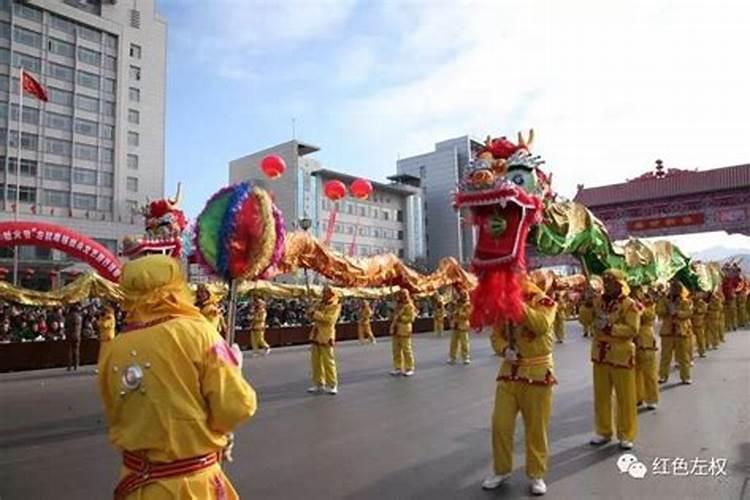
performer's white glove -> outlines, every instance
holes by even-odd
[[[235,344],[232,344],[231,349],[235,356],[237,360],[239,369],[240,368],[241,370],[243,366],[243,360],[244,360],[240,347],[237,343],[233,343]]]
[[[222,459],[229,463],[233,462],[233,458],[232,454],[234,446],[234,433],[228,433],[227,436],[228,441],[226,447],[222,451]]]
[[[518,358],[517,352],[514,348],[508,347],[507,347],[504,352],[503,356],[505,360],[512,362],[517,360]]]

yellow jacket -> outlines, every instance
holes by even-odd
[[[723,309],[723,302],[721,298],[717,293],[713,293],[709,301],[707,309],[707,317],[709,321],[720,321],[722,317]]]
[[[704,300],[700,299],[693,300],[693,309],[691,319],[691,323],[693,327],[704,328],[708,310],[708,305]]]
[[[670,303],[668,298],[664,298],[660,300],[657,306],[657,313],[662,321],[660,336],[665,337],[669,337],[673,336],[680,337],[688,337],[691,333],[691,326],[690,321],[692,314],[692,303],[689,298],[681,297],[675,307],[673,313],[670,313],[669,308]]]
[[[655,335],[656,303],[646,303],[642,305],[642,310],[640,326],[637,337],[635,339],[636,348],[639,350],[644,350],[657,351],[657,344]]]
[[[470,323],[471,303],[467,300],[468,301],[458,302],[455,317],[455,329],[463,332],[470,330]]]
[[[498,355],[505,355],[509,347],[517,352],[517,361],[504,359],[498,375],[497,380],[511,381],[537,385],[548,385],[556,383],[554,375],[554,363],[552,355],[555,340],[552,331],[552,327],[557,307],[555,302],[534,286],[528,291],[525,299],[523,320],[521,324],[517,325],[507,322],[496,325],[490,338],[493,348]]]
[[[227,434],[255,413],[257,404],[255,392],[244,379],[231,349],[193,305],[178,262],[166,256],[154,255],[131,261],[124,267],[121,282],[130,329],[113,339],[101,342],[98,366],[98,383],[109,427],[109,440],[118,449],[143,454],[150,462],[168,462],[221,451],[227,444]],[[125,374],[142,374],[140,384],[126,384]]]
[[[409,301],[398,305],[394,315],[391,327],[391,333],[396,336],[402,336],[407,337],[412,335],[413,323],[417,315],[415,306],[411,300]]]
[[[641,315],[641,306],[634,300],[626,295],[607,303],[602,297],[594,302],[595,317],[593,339],[591,349],[591,361],[597,364],[606,364],[616,367],[629,368],[634,366],[635,360],[635,348],[634,339],[640,333]]]
[[[593,305],[582,303],[579,307],[579,322],[584,326],[592,326],[594,319],[594,310]]]
[[[259,307],[255,306],[253,307],[250,328],[254,331],[263,331],[266,329],[266,325],[267,311],[265,305]]]
[[[433,318],[437,320],[444,320],[446,312],[445,304],[441,298],[436,298],[435,302]]]
[[[341,305],[337,298],[333,303],[326,303],[322,302],[318,304],[313,314],[313,327],[310,336],[310,340],[314,343],[320,345],[334,345],[336,333],[336,324],[340,315],[341,309]]]
[[[370,322],[372,317],[372,310],[370,306],[367,302],[363,302],[359,312],[358,323],[361,324],[366,324]]]
[[[104,341],[112,340],[115,336],[116,320],[113,312],[108,311],[100,318],[98,322],[99,340]]]

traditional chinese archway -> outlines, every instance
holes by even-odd
[[[118,258],[103,245],[88,237],[65,227],[47,223],[18,221],[19,222],[0,222],[0,247],[29,245],[55,249],[66,253],[88,264],[103,277],[114,282],[118,282],[121,272],[121,264]]]

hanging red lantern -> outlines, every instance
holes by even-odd
[[[363,200],[367,199],[372,194],[373,188],[371,182],[367,180],[359,178],[355,180],[351,185],[351,191],[353,196],[358,199]]]
[[[24,274],[29,277],[35,274],[35,273],[34,269],[30,268],[26,268],[24,271]]]
[[[278,179],[283,175],[286,169],[286,165],[284,159],[277,155],[271,155],[264,157],[261,163],[261,169],[265,175],[272,179]]]
[[[330,200],[335,202],[345,197],[347,191],[346,187],[344,183],[338,180],[329,180],[324,185],[324,192],[326,197]]]

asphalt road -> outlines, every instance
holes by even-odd
[[[339,396],[308,396],[308,351],[302,347],[274,350],[268,358],[245,358],[245,373],[260,395],[258,415],[238,431],[234,463],[228,466],[228,474],[244,499],[458,499],[527,498],[522,427],[519,418],[516,439],[516,471],[507,484],[493,492],[483,492],[479,485],[490,469],[490,417],[499,358],[493,357],[486,336],[472,336],[473,365],[445,365],[449,339],[419,335],[414,342],[418,370],[412,379],[389,377],[390,343],[386,340],[372,347],[343,342],[337,349],[341,385]],[[692,386],[675,385],[677,377],[663,388],[659,410],[640,414],[640,432],[633,452],[649,469],[641,481],[620,473],[615,465],[621,453],[615,445],[596,450],[587,445],[592,429],[592,392],[587,340],[582,338],[577,324],[568,323],[569,340],[555,351],[558,379],[550,432],[551,456],[547,499],[621,498],[668,499],[750,499],[750,331],[732,332],[722,349],[696,361]],[[0,375],[0,500],[63,499],[110,499],[119,464],[118,455],[108,445],[92,367],[75,374],[54,370]],[[682,458],[689,464],[707,464],[712,459],[726,459],[726,470],[699,468],[690,476],[675,475],[672,467]],[[670,459],[667,475],[654,475],[653,462],[658,459]]]

